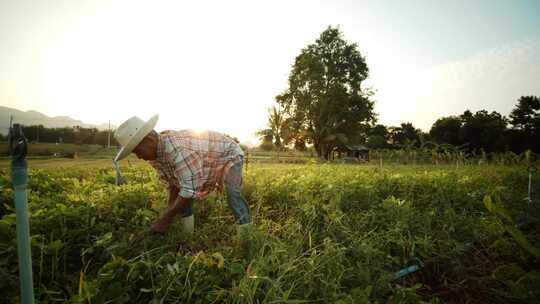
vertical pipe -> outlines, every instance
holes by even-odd
[[[21,291],[21,303],[34,303],[32,271],[31,249],[30,242],[29,226],[27,202],[27,194],[26,190],[27,184],[27,161],[23,158],[21,159],[13,159],[11,163],[11,176],[15,194],[16,224],[17,240],[19,264],[19,272]]]

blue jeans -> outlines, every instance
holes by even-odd
[[[227,202],[229,207],[233,213],[237,224],[244,224],[251,223],[251,214],[249,206],[241,193],[243,182],[242,173],[243,161],[230,168],[227,175],[224,180],[224,183],[227,195]],[[193,202],[191,202],[183,213],[182,217],[187,217],[193,215],[193,207],[192,209]]]
[[[242,171],[243,161],[231,167],[224,181],[225,187],[227,194],[227,202],[235,217],[237,223],[238,225],[251,223],[251,214],[249,206],[244,198],[241,193],[243,184]]]

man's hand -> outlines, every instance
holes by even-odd
[[[151,230],[154,232],[162,234],[165,233],[168,228],[173,221],[176,215],[183,213],[191,203],[192,199],[188,199],[184,198],[178,196],[175,202],[167,208],[166,212],[152,225]]]
[[[163,219],[160,219],[158,220],[152,224],[151,229],[152,232],[159,234],[164,234],[170,224],[170,222],[163,221]]]

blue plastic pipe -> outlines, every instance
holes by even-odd
[[[34,303],[32,268],[31,252],[28,215],[27,200],[27,194],[26,190],[27,184],[27,164],[26,160],[13,160],[11,164],[11,171],[12,179],[15,195],[16,221],[16,226],[19,262],[19,271],[21,291],[21,303]]]
[[[413,265],[402,269],[398,271],[393,274],[393,279],[396,280],[403,277],[415,272],[419,270],[419,266],[415,265]]]
[[[27,200],[27,162],[23,155],[18,155],[12,154],[11,169],[11,175],[14,192],[16,215],[16,227],[19,265],[19,274],[21,290],[21,304],[34,303],[31,252]],[[19,145],[25,145],[25,142],[20,140]]]

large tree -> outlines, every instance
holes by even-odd
[[[289,117],[295,122],[290,125],[295,129],[293,133],[303,134],[304,140],[312,143],[319,157],[328,159],[333,149],[341,144],[356,142],[369,130],[369,126],[375,122],[375,114],[373,110],[373,102],[368,98],[372,95],[360,85],[368,76],[369,71],[364,57],[362,57],[355,43],[349,44],[344,40],[340,31],[336,28],[328,27],[314,43],[309,45],[297,56],[288,80],[289,87],[281,94],[276,97],[277,102],[282,105]]]
[[[523,96],[518,99],[518,103],[509,115],[511,124],[513,125],[514,129],[512,138],[519,137],[521,143],[519,146],[520,150],[527,149],[531,149],[537,152],[540,150],[540,98],[536,96]]]
[[[506,131],[507,119],[499,113],[495,111],[489,112],[485,110],[478,111],[474,114],[467,109],[460,117],[462,121],[461,136],[465,143],[467,143],[470,150],[478,150],[482,149],[487,152],[502,151],[504,148],[504,140],[503,136]]]
[[[283,111],[279,108],[274,106],[268,110],[269,114],[268,126],[272,131],[273,136],[274,140],[274,145],[278,148],[276,149],[281,149],[282,145],[283,134],[284,122],[284,118]]]
[[[261,143],[259,147],[263,150],[268,151],[272,150],[273,146],[273,133],[271,129],[263,129],[256,132],[255,135],[258,136],[261,141]]]
[[[535,129],[540,121],[540,98],[535,96],[523,96],[518,99],[518,103],[509,115],[510,119],[510,123],[516,128],[526,130],[531,130]]]
[[[459,117],[453,116],[449,116],[440,118],[433,124],[429,132],[430,138],[434,141],[440,143],[444,143],[451,144],[457,146],[463,144],[463,142],[460,136],[461,131],[462,121]]]
[[[414,127],[412,123],[408,122],[407,123],[403,123],[398,127],[392,127],[390,131],[390,138],[393,144],[397,146],[420,146],[421,134],[422,134],[421,130]]]
[[[366,145],[370,148],[374,149],[387,148],[389,147],[388,141],[389,141],[390,134],[388,129],[385,125],[379,124],[378,124],[369,130],[368,135],[366,142]]]
[[[285,119],[283,111],[281,108],[274,106],[268,109],[269,118],[268,116],[267,128],[260,130],[255,133],[260,139],[266,149],[270,143],[270,147],[275,146],[279,151],[283,145],[288,145],[288,138],[285,138],[287,132]]]

